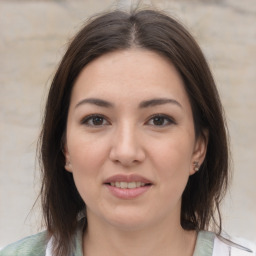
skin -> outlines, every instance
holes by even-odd
[[[89,63],[80,73],[73,87],[68,115],[65,154],[67,163],[66,170],[73,173],[76,186],[87,207],[88,228],[84,234],[84,255],[136,255],[193,255],[196,237],[196,233],[183,230],[180,223],[181,197],[187,183],[189,176],[195,173],[193,161],[197,161],[202,164],[206,151],[206,141],[200,137],[196,138],[191,107],[181,77],[170,61],[154,52],[138,49],[129,49],[106,54]],[[150,189],[138,197],[131,199],[121,199],[114,196],[104,184],[104,180],[116,174],[137,174],[151,181]],[[156,102],[142,106],[142,102],[156,99],[167,99],[172,101]],[[88,99],[94,98],[107,101],[109,106]],[[89,117],[93,114],[99,117]]]

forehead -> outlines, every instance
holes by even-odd
[[[114,101],[131,102],[145,100],[148,98],[160,97],[164,97],[168,96],[180,101],[189,106],[189,101],[184,86],[183,80],[174,66],[168,59],[152,51],[139,49],[131,49],[127,50],[116,51],[103,55],[89,63],[80,73],[74,85],[71,99],[71,103],[79,101],[86,97],[102,97],[107,100]]]

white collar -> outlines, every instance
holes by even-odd
[[[256,254],[252,251],[251,250],[241,246],[237,245],[236,244],[228,240],[220,239],[217,235],[214,240],[213,255],[211,256],[256,256]]]

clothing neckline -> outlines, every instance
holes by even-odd
[[[197,234],[196,244],[195,247],[194,251],[193,256],[212,256],[213,252],[214,243],[215,235],[216,237],[215,233],[208,231],[199,231]],[[74,255],[79,256],[83,256],[83,228],[80,226],[76,235],[74,242],[74,251],[75,251]]]
[[[215,235],[216,237],[215,233],[208,231],[199,231],[197,237],[195,248],[193,255],[194,256],[212,256],[213,252],[214,243]]]

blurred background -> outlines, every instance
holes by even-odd
[[[126,8],[132,1],[92,0],[0,0],[0,248],[7,244],[37,232],[41,230],[40,209],[38,205],[30,212],[38,193],[40,186],[40,178],[38,165],[36,159],[36,146],[40,128],[44,104],[50,82],[69,41],[77,30],[81,27],[89,16],[118,7]],[[166,11],[183,23],[195,37],[206,56],[216,80],[226,113],[231,139],[231,148],[233,156],[233,181],[222,208],[224,230],[232,236],[243,237],[256,243],[256,92],[256,0],[154,0],[142,2]]]

